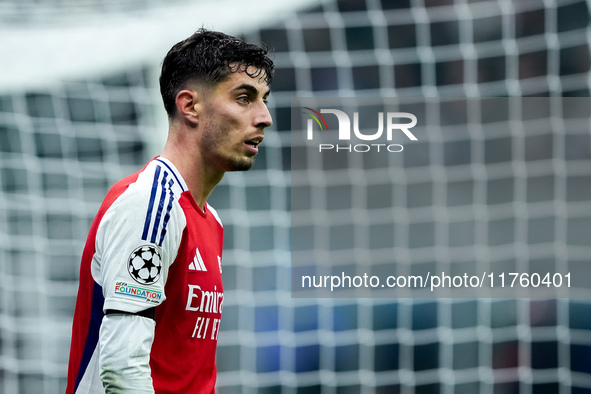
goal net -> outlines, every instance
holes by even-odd
[[[0,3],[0,393],[58,393],[64,391],[80,255],[91,222],[109,186],[159,153],[167,126],[157,87],[158,66],[168,47],[203,25],[272,46],[277,69],[269,104],[274,120],[254,167],[250,172],[227,174],[209,200],[224,221],[224,309],[218,351],[218,393],[234,393],[579,394],[591,391],[591,302],[586,299],[535,299],[291,298],[291,179],[304,176],[291,166],[291,109],[293,97],[452,97],[589,96],[589,5],[583,0],[334,0],[240,3],[233,1],[134,1],[10,0]],[[465,209],[477,208],[478,220],[488,227],[488,243],[541,260],[590,261],[591,139],[587,124],[571,132],[534,132],[524,135],[508,129],[502,136],[476,133],[424,149],[422,157],[403,157],[400,170],[387,163],[375,164],[363,204],[396,201],[405,217],[423,218],[396,226],[384,221],[366,231],[385,235],[374,248],[430,248],[442,239],[466,246],[474,245]],[[536,208],[524,221],[518,212],[531,202]],[[419,246],[399,242],[407,239],[411,231]],[[330,238],[322,238],[319,247],[329,249]],[[336,187],[328,191],[340,196],[346,192]],[[442,201],[456,209],[442,209]],[[457,153],[471,151],[469,158]]]

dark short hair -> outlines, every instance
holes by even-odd
[[[175,102],[177,94],[186,87],[187,82],[194,82],[212,86],[226,79],[228,75],[239,70],[246,71],[251,65],[256,68],[256,72],[250,72],[249,75],[254,78],[264,74],[265,82],[270,84],[273,74],[273,61],[267,56],[268,50],[255,45],[246,43],[241,39],[219,32],[206,30],[202,28],[186,39],[174,45],[163,60],[160,78],[160,89],[165,109],[171,119],[176,115],[176,106]]]

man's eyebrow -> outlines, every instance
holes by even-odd
[[[245,83],[240,85],[234,89],[236,91],[241,90],[245,90],[252,94],[253,95],[258,95],[259,93],[258,89],[252,85],[247,83]],[[267,97],[270,93],[270,89],[266,89],[268,90],[265,92],[263,97]]]

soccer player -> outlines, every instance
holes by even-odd
[[[108,193],[92,225],[82,257],[79,289],[74,318],[66,393],[213,393],[216,379],[215,354],[223,304],[222,265],[222,224],[215,210],[206,203],[207,198],[226,172],[248,170],[252,166],[266,129],[273,123],[266,105],[274,65],[263,49],[222,33],[202,30],[173,46],[163,61],[160,84],[164,105],[169,118],[168,138],[161,155],[152,160],[140,171],[116,183]]]

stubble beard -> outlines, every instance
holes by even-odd
[[[227,161],[227,172],[238,171],[247,171],[251,169],[254,164],[255,160],[254,157],[245,157],[241,159],[236,158],[234,159],[229,158]]]
[[[203,148],[206,155],[210,156],[210,165],[220,168],[223,172],[246,171],[251,169],[255,161],[255,156],[242,156],[227,154],[221,152],[223,146],[225,133],[223,129],[212,123],[203,136],[201,142]]]

